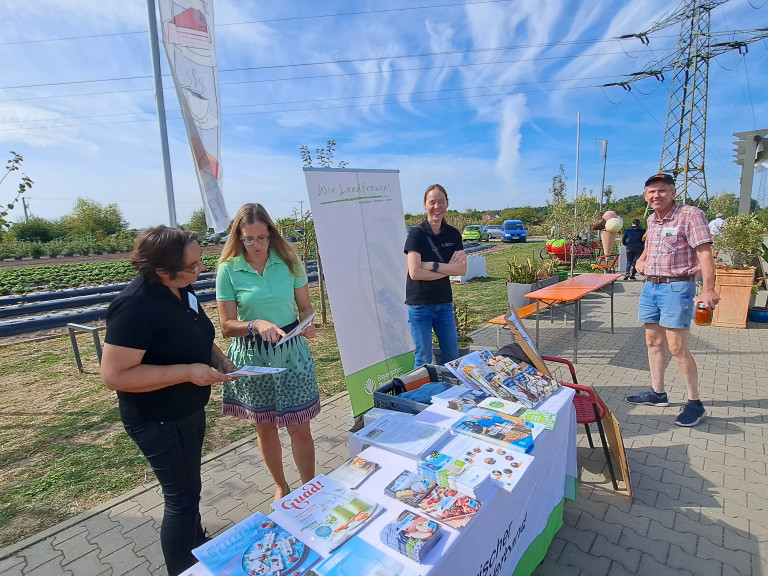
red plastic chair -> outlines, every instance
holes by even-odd
[[[604,273],[609,272],[615,272],[619,261],[620,255],[618,254],[610,254],[598,257],[593,265],[592,264],[593,269],[601,269]]]
[[[571,362],[565,359],[556,357],[542,356],[543,360],[567,365],[571,374],[572,383],[560,382],[564,386],[574,389],[576,392],[573,399],[578,424],[584,424],[590,448],[594,449],[589,424],[596,423],[614,490],[618,490],[615,472],[602,423],[602,419],[607,415],[605,409],[598,399],[594,391],[590,387],[578,384],[574,366]]]

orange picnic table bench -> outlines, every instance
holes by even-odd
[[[535,314],[536,318],[536,338],[535,342],[537,349],[539,344],[539,328],[540,312],[562,302],[566,304],[573,302],[575,306],[574,315],[574,363],[578,358],[578,333],[581,328],[581,300],[588,295],[600,292],[610,297],[610,310],[611,332],[614,333],[614,289],[615,281],[623,275],[619,274],[600,274],[586,273],[526,294],[525,297],[536,301],[517,310],[520,317],[525,318]],[[497,325],[497,349],[499,344],[499,337],[501,326],[507,324],[503,314],[488,321]],[[609,285],[610,291],[605,290]]]

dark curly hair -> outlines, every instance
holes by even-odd
[[[131,263],[141,277],[149,284],[156,284],[161,283],[161,279],[156,273],[156,269],[161,269],[168,273],[171,279],[175,278],[177,273],[184,269],[184,251],[189,244],[197,241],[197,233],[168,227],[162,225],[156,227],[143,230],[134,241],[134,246],[131,256]]]

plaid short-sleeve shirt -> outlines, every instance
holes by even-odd
[[[700,265],[693,249],[700,245],[712,242],[706,215],[701,209],[688,205],[674,204],[672,209],[661,221],[654,212],[648,217],[648,231],[645,243],[646,254],[645,271],[646,276],[676,277],[681,276],[695,276],[700,274]]]

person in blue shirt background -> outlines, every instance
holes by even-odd
[[[641,255],[644,249],[644,244],[643,237],[647,230],[641,227],[639,219],[633,219],[630,227],[624,231],[622,238],[622,244],[626,246],[627,264],[624,280],[636,280],[636,272],[635,263]]]

